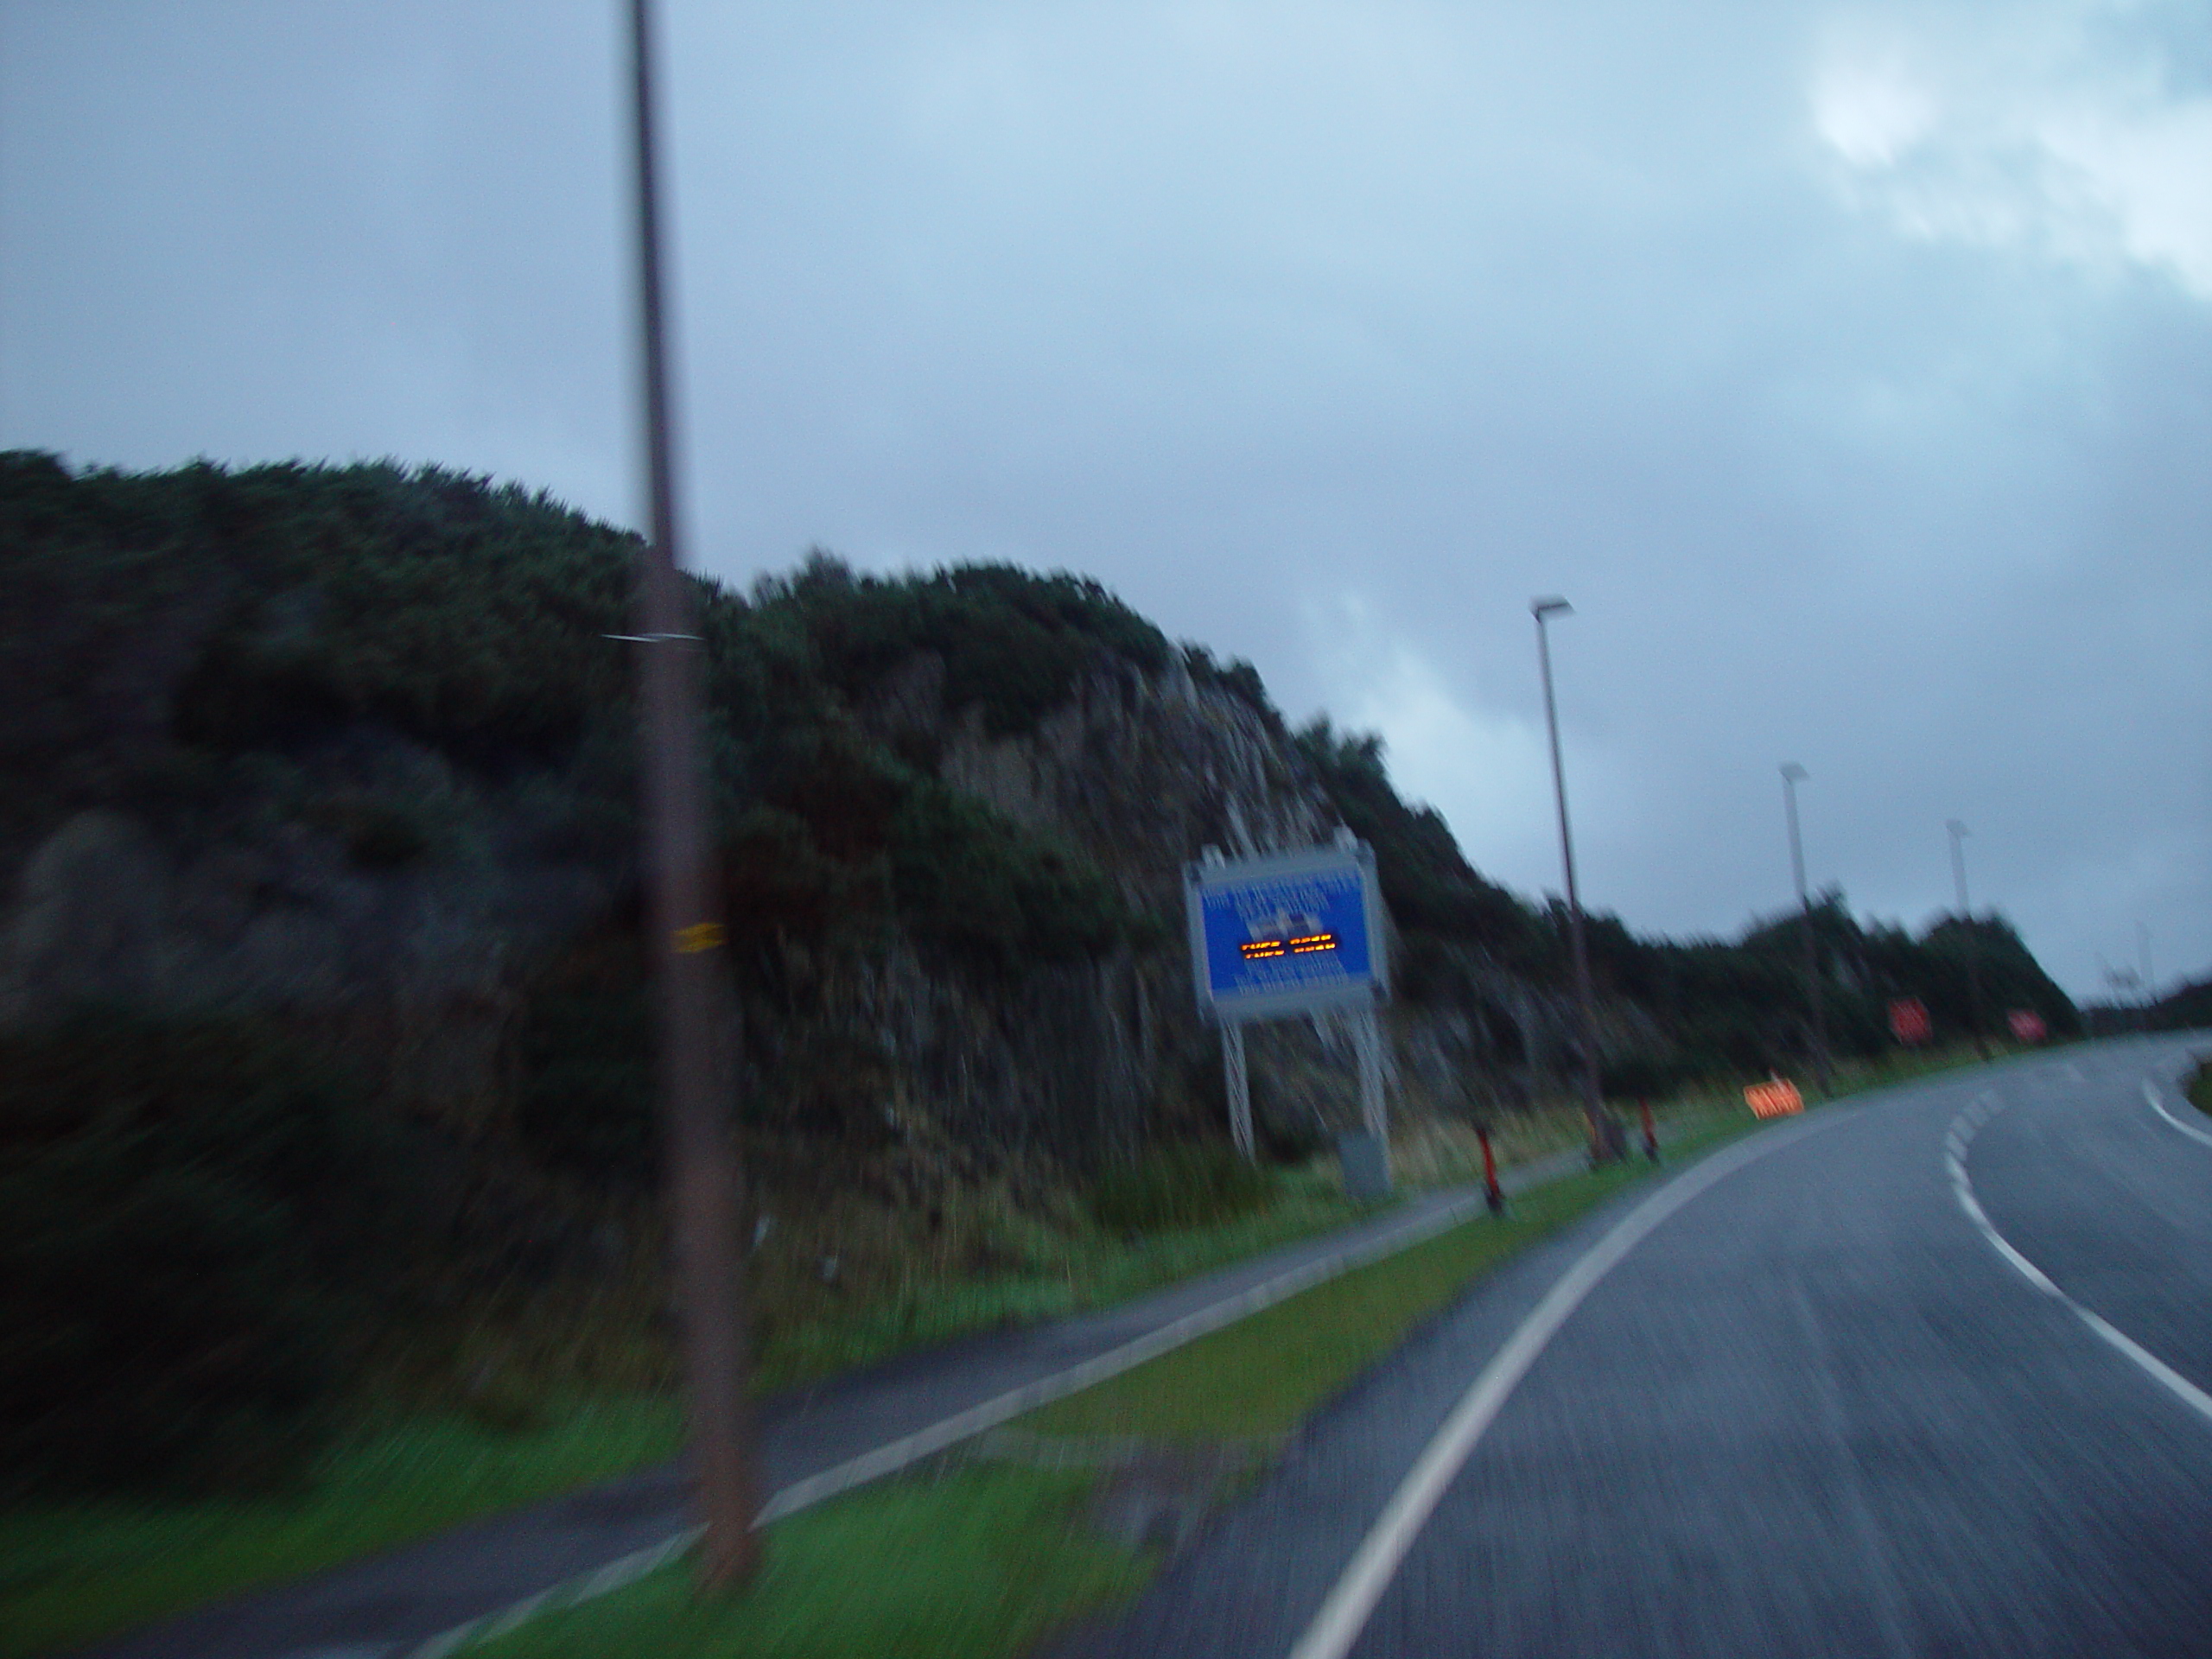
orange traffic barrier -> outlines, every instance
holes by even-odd
[[[1777,1077],[1768,1082],[1748,1086],[1743,1090],[1746,1103],[1756,1116],[1764,1119],[1797,1114],[1803,1110],[1802,1097],[1795,1084]]]

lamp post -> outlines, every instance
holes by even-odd
[[[702,1537],[696,1577],[705,1590],[734,1586],[750,1579],[759,1564],[754,1485],[746,1396],[747,1339],[735,1246],[737,1166],[727,1134],[733,1016],[723,925],[709,872],[700,736],[702,653],[679,556],[656,156],[650,0],[630,0],[630,22],[642,390],[650,504],[649,534],[639,563],[636,599],[639,661],[641,766],[651,960],[659,989],[658,1048],[664,1161]]]
[[[1548,636],[1548,619],[1555,614],[1573,614],[1573,607],[1560,596],[1542,596],[1529,602],[1536,630],[1567,901],[1570,949],[1581,1036],[1581,1083],[1593,1161],[1604,1160],[1606,1146],[1600,1132],[1601,1096],[1592,995],[1567,810]]]
[[[1967,962],[1970,1020],[1977,1055],[1986,1060],[1989,1050],[1983,1033],[1979,969],[1979,947],[1970,911],[1962,842],[1971,833],[1961,820],[1952,819],[1948,822],[1958,906]]]
[[[1780,771],[1784,785],[1786,817],[1794,881],[1799,904],[1806,993],[1809,1013],[1815,1073],[1820,1090],[1826,1095],[1832,1084],[1821,989],[1816,943],[1802,854],[1796,786],[1810,776],[1800,764],[1790,762],[1781,765]]]

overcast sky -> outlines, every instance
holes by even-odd
[[[1173,633],[1255,662],[1285,712],[1382,732],[1402,791],[1440,808],[1479,868],[1528,893],[1560,886],[1529,598],[1567,594],[1554,652],[1585,899],[1643,931],[1729,933],[1790,899],[1777,763],[1799,760],[1808,868],[1865,914],[1918,926],[1952,902],[1945,820],[1964,819],[1974,905],[1999,906],[2076,995],[2136,960],[2142,924],[2161,980],[2212,967],[2212,13],[2196,0],[1398,3],[744,4],[664,0],[690,512],[697,563],[740,584],[820,544],[875,569],[990,558],[1095,575]],[[618,0],[0,0],[0,442],[114,466],[392,455],[522,480],[610,518],[637,519]]]

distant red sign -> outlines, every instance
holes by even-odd
[[[1928,1042],[1932,1035],[1932,1025],[1925,1004],[1916,997],[1891,1001],[1888,1009],[1890,1026],[1896,1040],[1905,1045]]]
[[[2025,1043],[2040,1043],[2044,1039],[2047,1031],[2044,1020],[2034,1011],[2016,1009],[2009,1012],[2007,1015],[2009,1027],[2015,1039]]]

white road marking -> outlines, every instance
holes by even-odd
[[[1408,1220],[1361,1243],[1331,1253],[1194,1312],[1084,1363],[1027,1384],[776,1491],[764,1505],[754,1522],[756,1529],[906,1466],[1047,1403],[1076,1393],[1354,1269],[1411,1248],[1484,1212],[1487,1203],[1477,1194]],[[440,1659],[518,1627],[540,1613],[589,1600],[632,1583],[684,1553],[697,1541],[702,1529],[690,1526],[652,1546],[620,1558],[590,1573],[442,1632],[405,1650],[404,1659]]]
[[[1796,1132],[1758,1136],[1693,1166],[1630,1213],[1567,1270],[1491,1359],[1431,1440],[1362,1543],[1292,1653],[1289,1659],[1344,1659],[1427,1520],[1518,1383],[1586,1296],[1642,1240],[1679,1209],[1738,1168],[1809,1135],[1853,1120],[1840,1115],[1807,1123]]]
[[[2212,1146],[2212,1133],[2177,1118],[2164,1105],[2158,1090],[2147,1078],[2141,1083],[2142,1094],[2153,1109],[2172,1127],[2186,1135],[2208,1146]]]
[[[760,1511],[754,1525],[765,1525],[842,1491],[861,1485],[1048,1403],[1077,1393],[1349,1271],[1411,1247],[1468,1220],[1487,1207],[1479,1195],[1415,1218],[1365,1243],[1313,1261],[1203,1308],[1080,1364],[1030,1382],[774,1493]]]
[[[2204,1418],[2212,1422],[2212,1396],[2063,1291],[1998,1231],[1979,1204],[1962,1159],[1954,1156],[1946,1160],[1958,1204],[1989,1243],[2034,1287],[2062,1302],[2091,1331]],[[2157,1105],[2156,1095],[2147,1080],[2143,1085],[2146,1096]]]

